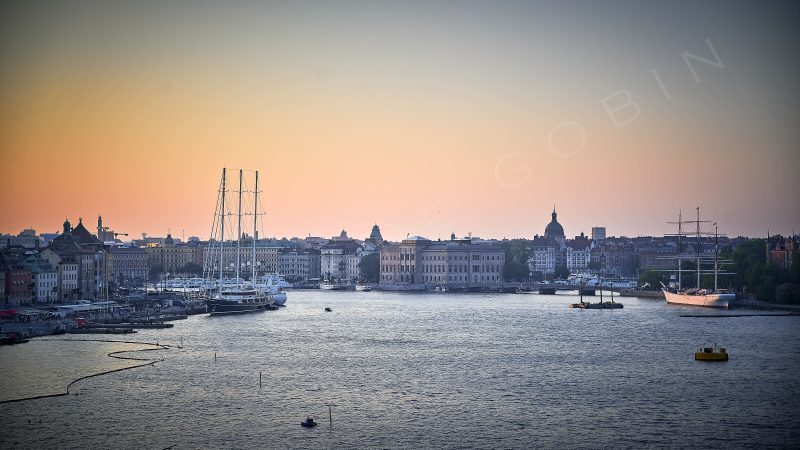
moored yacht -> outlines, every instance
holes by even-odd
[[[227,169],[223,169],[222,176],[208,252],[204,262],[204,270],[206,282],[201,284],[207,297],[207,310],[212,316],[263,311],[269,309],[276,309],[275,301],[286,302],[285,294],[277,295],[280,288],[258,284],[258,278],[256,256],[259,217],[264,214],[259,212],[259,173],[254,171],[254,189],[250,189],[250,181],[244,181],[243,170],[239,170],[238,190],[227,190]],[[238,194],[238,206],[235,213],[226,210],[227,194]],[[242,244],[246,237],[243,228],[242,216],[249,216],[248,222],[252,220],[251,236],[248,244]],[[232,239],[226,236],[226,223],[235,221],[236,233]],[[252,200],[252,205],[243,205],[245,191]],[[248,275],[251,282],[243,279]],[[227,241],[230,246],[226,249]]]
[[[269,309],[274,301],[268,293],[256,289],[250,285],[239,285],[241,286],[224,287],[215,295],[207,301],[207,305],[208,311],[212,316],[217,315],[236,314],[263,311]]]

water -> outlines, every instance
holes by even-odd
[[[80,381],[70,389],[75,395],[0,405],[4,424],[0,447],[119,448],[339,448],[722,447],[793,447],[800,443],[800,317],[680,318],[678,314],[714,311],[668,305],[660,301],[626,298],[624,310],[570,310],[565,304],[576,301],[575,296],[420,294],[291,291],[286,309],[253,315],[222,317],[193,316],[168,330],[140,330],[135,340],[177,345],[182,335],[184,348],[157,352],[164,362]],[[728,348],[732,357],[728,363],[703,363],[692,360],[696,346],[715,342]],[[312,430],[298,426],[308,414],[321,424]],[[328,425],[328,405],[333,405],[333,428]],[[259,371],[263,372],[264,387],[259,388]]]

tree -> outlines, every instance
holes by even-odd
[[[653,270],[645,270],[640,274],[638,282],[639,286],[642,286],[649,283],[649,289],[657,290],[657,289],[661,288],[661,283],[664,283],[666,286],[666,280],[667,274]]]
[[[598,261],[590,261],[587,265],[587,269],[591,271],[599,271],[601,268],[601,263]]]
[[[377,253],[374,253],[363,256],[359,264],[359,273],[361,278],[365,281],[371,283],[377,283],[379,279],[380,267],[379,255]]]
[[[798,258],[794,256],[792,266],[788,269],[783,269],[777,265],[767,261],[765,257],[766,241],[762,239],[753,239],[742,242],[734,249],[725,248],[720,257],[732,260],[732,265],[723,267],[735,273],[729,278],[725,276],[721,286],[729,285],[738,292],[747,296],[751,295],[762,301],[784,303],[800,304],[800,267],[797,262]],[[787,238],[780,236],[771,236],[770,243],[774,245]]]
[[[149,271],[150,279],[154,282],[158,280],[159,276],[165,272],[164,266],[160,264],[156,264],[156,265],[151,266]]]
[[[565,266],[560,266],[555,268],[554,274],[554,278],[557,279],[566,279],[569,277],[570,273],[569,269]]]
[[[529,281],[530,277],[530,273],[528,263],[529,254],[528,241],[521,239],[513,239],[515,240],[504,241],[503,246],[505,250],[505,261],[503,269],[503,277],[504,281],[517,282],[522,282]]]

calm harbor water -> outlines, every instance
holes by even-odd
[[[177,345],[182,336],[184,347],[155,352],[164,362],[84,380],[73,385],[69,396],[0,404],[4,424],[0,448],[288,448],[379,448],[682,447],[791,447],[800,444],[800,317],[680,318],[680,313],[723,313],[668,305],[661,301],[625,298],[623,310],[567,310],[575,296],[422,294],[292,291],[285,309],[252,315],[224,317],[193,316],[166,330],[140,330],[131,340]],[[703,363],[692,360],[696,347],[715,342],[730,349],[731,359],[728,363]],[[50,355],[18,371],[39,372],[61,363],[42,343],[20,346],[34,354]],[[298,426],[308,414],[321,424],[312,430]],[[333,427],[328,426],[328,405],[332,405]],[[259,388],[259,372],[263,373],[263,387]]]

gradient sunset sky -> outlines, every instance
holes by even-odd
[[[798,23],[800,9],[794,2],[528,2],[514,1],[352,2],[26,1],[0,2],[0,232],[15,234],[28,226],[45,233],[59,230],[65,217],[94,225],[99,212],[113,229],[131,234],[208,236],[222,167],[261,170],[266,202],[265,236],[333,236],[343,229],[362,239],[377,222],[388,240],[417,234],[433,238],[468,234],[497,238],[542,235],[554,203],[568,237],[604,225],[610,235],[659,235],[672,230],[664,223],[697,206],[731,236],[800,231],[800,161]]]

